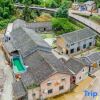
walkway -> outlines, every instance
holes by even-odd
[[[4,88],[3,92],[1,96],[1,99],[0,100],[13,100],[12,97],[13,97],[12,92],[12,86],[13,78],[11,70],[9,66],[9,65],[6,64],[5,61],[6,63],[5,57],[2,50],[1,49],[0,47],[0,68],[3,68],[4,69],[4,73],[6,76],[6,80],[4,84]]]
[[[69,16],[81,22],[94,30],[99,33],[100,36],[100,25],[99,25],[88,19],[80,16],[78,15],[72,14],[69,10]]]
[[[45,7],[33,6],[28,7],[31,9],[41,10],[53,12],[55,13],[57,10],[58,9],[47,8]],[[25,6],[21,4],[16,4],[13,6],[20,8],[24,8]]]

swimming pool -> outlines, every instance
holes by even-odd
[[[26,68],[24,64],[23,63],[22,58],[21,60],[20,56],[17,56],[12,58],[13,69],[14,73],[18,74],[22,73],[26,71]]]

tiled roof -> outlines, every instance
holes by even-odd
[[[20,27],[26,27],[26,22],[24,20],[18,19],[14,21],[13,24],[13,28],[12,29],[14,30]]]
[[[66,33],[60,36],[64,38],[66,42],[70,43],[74,43],[82,40],[96,35],[96,31],[95,33],[92,29],[88,28],[86,28],[76,31],[68,33]]]
[[[72,74],[76,74],[83,69],[84,66],[83,63],[78,60],[79,59],[73,58],[71,58],[67,61],[64,59],[61,60],[64,62],[66,69],[70,71]]]
[[[93,63],[94,62],[98,62],[96,61],[100,60],[100,52],[95,52],[97,53],[93,53],[90,55],[86,57]]]
[[[37,28],[44,27],[50,27],[52,30],[52,26],[51,22],[38,22],[28,23],[23,20],[19,19],[18,19],[14,21],[13,24],[13,30],[19,28],[19,27],[23,27],[31,29],[35,29],[34,30]]]
[[[86,65],[90,65],[94,63],[95,62],[96,62],[100,60],[100,52],[95,52],[97,53],[93,53],[87,56],[79,58],[80,62],[81,60],[83,64]]]
[[[22,74],[22,79],[23,83],[26,87],[32,84],[33,83],[39,84],[46,79],[51,75],[54,73],[58,72],[63,73],[64,73],[64,72],[68,74],[73,74],[67,70],[64,66],[62,62],[61,62],[51,53],[40,51],[35,51],[34,53],[29,56],[25,57],[24,62],[26,66],[29,66],[27,70],[28,71]]]
[[[48,50],[50,49],[51,51],[51,47],[38,35],[40,34],[34,33],[36,32],[31,29],[29,29],[20,27],[14,30],[10,33],[11,35],[11,40],[9,40],[9,41],[4,43],[4,44],[8,51],[12,52],[14,50],[19,50],[20,52],[23,56],[23,57],[28,55],[29,54],[37,48],[40,49],[44,48]]]
[[[82,57],[78,59],[83,63],[83,64],[87,66],[91,65],[91,61],[86,57]]]
[[[26,92],[24,87],[21,81],[16,81],[18,82],[13,83],[13,93],[14,97],[16,100],[26,95]]]

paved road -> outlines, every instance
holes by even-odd
[[[78,15],[72,14],[69,10],[69,16],[83,23],[96,31],[100,34],[100,25],[99,25],[88,19],[80,16]]]
[[[31,9],[43,10],[53,12],[55,12],[53,13],[57,12],[57,9],[47,8],[45,7],[33,6],[28,7]],[[20,4],[16,4],[13,6],[20,8],[24,8],[25,6]]]
[[[100,100],[100,70],[98,71],[94,74],[96,76],[96,80],[93,82],[92,86],[87,89],[90,91],[91,91],[91,90],[98,93],[98,96],[94,98],[92,97],[84,97],[83,100]]]
[[[12,73],[10,68],[6,63],[5,65],[5,61],[6,61],[3,53],[0,47],[0,67],[4,69],[4,73],[6,76],[6,80],[4,84],[4,90],[1,96],[1,99],[0,100],[12,100],[13,95],[12,94],[12,86],[13,78]]]

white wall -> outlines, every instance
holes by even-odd
[[[74,52],[77,52],[77,47],[80,47],[81,50],[84,50],[83,47],[84,44],[86,44],[86,48],[88,48],[90,41],[92,44],[92,46],[95,45],[95,38],[93,36],[91,40],[90,38],[80,41],[79,43],[75,43],[74,45],[70,45],[69,50],[70,50],[74,48]],[[69,52],[70,52],[71,51],[69,51]]]

